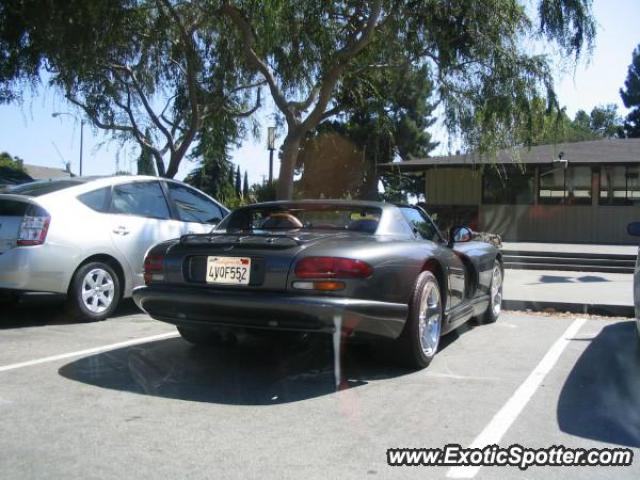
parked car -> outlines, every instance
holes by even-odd
[[[229,212],[226,208],[205,194],[181,182],[142,176],[117,176],[98,178],[69,178],[57,180],[33,182],[14,187],[0,196],[0,290],[20,295],[34,292],[66,295],[71,312],[80,318],[98,320],[108,317],[116,308],[122,297],[129,297],[134,287],[143,285],[143,261],[147,249],[158,242],[190,233],[206,233]]]
[[[278,331],[334,332],[337,328],[365,338],[381,337],[395,340],[398,358],[412,368],[424,368],[430,363],[438,348],[440,336],[474,317],[484,322],[494,322],[501,312],[503,268],[500,252],[493,244],[471,241],[471,230],[463,226],[452,230],[447,241],[424,211],[417,207],[372,202],[320,200],[316,201],[270,202],[239,208],[226,217],[211,234],[189,235],[157,245],[150,250],[145,260],[145,286],[135,289],[133,295],[137,304],[154,318],[176,325],[183,338],[195,344],[209,344],[226,335],[229,327]]]
[[[638,338],[640,342],[640,248],[639,250],[639,254],[636,260],[633,279],[633,288],[634,306]],[[640,222],[633,222],[627,225],[627,233],[632,236],[640,237]]]

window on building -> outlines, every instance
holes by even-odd
[[[629,205],[640,204],[640,166],[635,165],[631,166],[617,165],[601,167],[600,175],[599,202],[602,205]]]
[[[590,205],[592,204],[592,169],[588,166],[569,166],[565,171],[565,183],[566,187],[565,198],[565,204]]]
[[[524,165],[495,165],[486,168],[483,174],[483,192],[482,199],[484,204],[534,204],[534,186],[535,170],[533,167]]]
[[[592,171],[590,166],[571,166],[565,167],[561,165],[540,166],[539,189],[539,203],[546,204],[589,205],[592,203]]]

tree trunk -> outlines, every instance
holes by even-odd
[[[167,178],[174,178],[174,177],[177,173],[179,165],[182,159],[183,158],[178,158],[176,154],[172,155],[170,159],[168,168],[163,176]]]
[[[284,142],[280,169],[276,191],[276,196],[277,200],[291,200],[293,193],[293,183],[294,171],[299,154],[299,150],[302,138],[301,134],[297,132],[290,132]]]

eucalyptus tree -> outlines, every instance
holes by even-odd
[[[395,68],[395,62],[367,64],[359,61],[377,51],[395,49],[401,62],[407,57],[413,65],[428,65],[435,89],[435,100],[442,110],[446,126],[469,147],[483,153],[515,143],[514,132],[530,122],[529,105],[532,99],[543,95],[551,105],[555,103],[548,58],[543,55],[530,54],[527,50],[528,42],[537,41],[576,59],[591,44],[595,31],[589,0],[539,0],[533,3],[523,0],[349,0],[341,2],[311,2],[304,0],[284,0],[269,2],[254,0],[238,0],[224,3],[221,10],[235,27],[247,66],[263,78],[286,124],[277,194],[279,198],[291,198],[294,172],[301,143],[305,135],[323,121],[344,111],[336,94],[347,77],[356,78],[369,68]]]
[[[528,53],[527,44],[533,40],[575,58],[591,46],[594,29],[589,0],[355,0],[331,2],[300,0],[110,0],[13,0],[0,2],[0,102],[15,99],[24,83],[37,80],[44,69],[46,79],[61,88],[69,100],[83,110],[95,126],[113,132],[119,139],[133,139],[153,154],[160,175],[173,176],[195,142],[221,143],[206,139],[225,131],[225,146],[243,134],[242,119],[248,118],[261,106],[260,86],[265,84],[286,125],[277,191],[279,199],[292,196],[294,171],[303,137],[323,121],[345,112],[340,92],[367,79],[372,69],[397,68],[399,63],[408,62],[417,69],[425,65],[434,87],[434,104],[440,108],[447,128],[467,146],[482,153],[515,143],[521,128],[531,126],[531,100],[540,96],[555,104],[548,58]],[[150,142],[143,134],[148,127]]]
[[[245,79],[243,72],[237,68],[233,48],[217,16],[204,9],[204,1],[176,2],[172,0],[115,0],[107,2],[95,0],[15,0],[0,4],[0,95],[6,100],[15,99],[25,81],[37,81],[45,69],[47,81],[60,88],[68,100],[83,111],[95,127],[112,132],[117,139],[136,141],[144,151],[152,154],[159,175],[172,177],[198,137],[233,119],[246,118],[260,107],[260,97],[253,84],[241,84]],[[223,129],[231,134],[239,133],[239,129]]]

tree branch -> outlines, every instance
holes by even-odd
[[[242,12],[236,7],[229,4],[224,4],[220,11],[229,18],[239,31],[242,38],[242,47],[246,57],[251,66],[260,72],[268,83],[273,98],[276,105],[285,116],[287,123],[291,126],[295,126],[299,123],[277,82],[273,74],[270,69],[264,61],[260,59],[254,49],[256,39],[249,23]]]
[[[353,36],[342,49],[338,51],[333,65],[319,83],[319,91],[317,103],[312,111],[302,123],[303,130],[307,131],[313,128],[321,119],[331,97],[336,84],[347,66],[349,61],[367,46],[371,42],[376,27],[382,13],[382,0],[377,0],[371,9],[369,17],[364,28],[361,32],[354,32]]]
[[[230,115],[234,117],[245,118],[250,116],[258,110],[261,106],[261,90],[258,88],[257,93],[256,102],[254,107],[247,111],[241,112],[231,110],[224,108]]]
[[[128,132],[132,133],[133,128],[129,126],[125,125],[121,125],[113,123],[107,123],[101,120],[96,113],[85,104],[81,102],[78,99],[68,94],[64,96],[69,102],[77,106],[84,111],[94,125],[100,129],[121,131]]]
[[[196,60],[196,54],[193,37],[193,31],[186,28],[179,14],[169,0],[157,0],[160,8],[165,8],[178,27],[181,36],[185,46],[186,73],[187,89],[191,111],[190,120],[188,125],[178,147],[174,150],[172,149],[169,167],[167,170],[167,176],[172,177],[177,173],[179,163],[186,153],[200,127],[201,121],[200,111],[198,99],[199,94],[196,74],[198,67]]]
[[[341,104],[330,109],[325,111],[321,116],[320,122],[321,122],[337,114],[342,112],[344,108]]]
[[[246,85],[242,85],[232,89],[229,94],[233,94],[239,92],[239,91],[258,87],[267,84],[267,80],[262,80]]]

